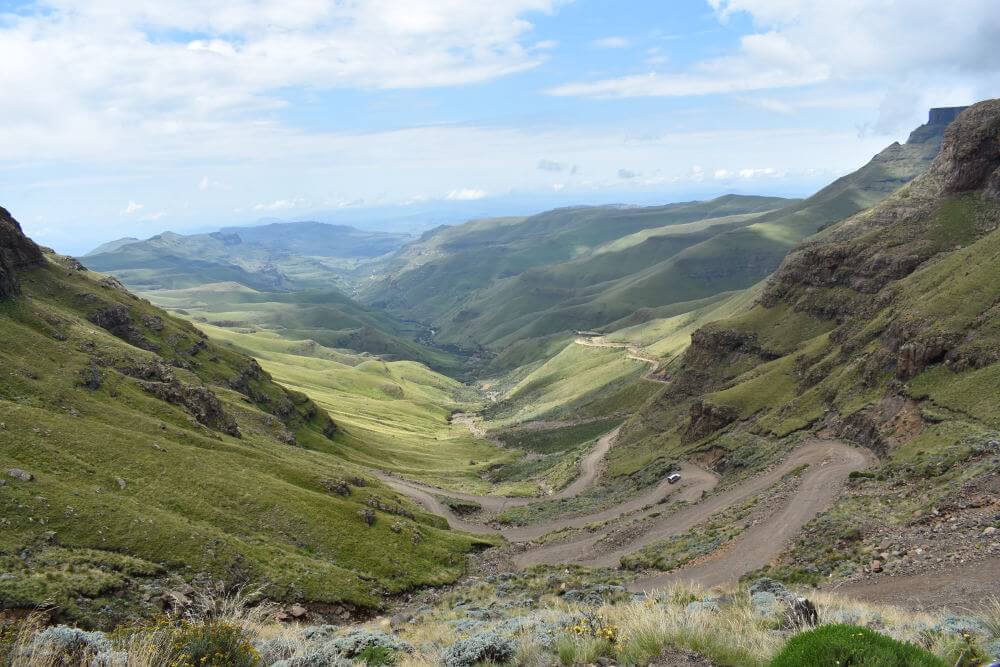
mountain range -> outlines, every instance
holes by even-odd
[[[1000,100],[932,112],[927,124],[806,200],[737,195],[650,207],[577,207],[435,228],[414,239],[312,223],[225,229],[213,234],[116,240],[78,261],[34,245],[7,211],[0,209],[0,444],[6,476],[0,494],[0,601],[11,610],[51,603],[56,617],[105,628],[153,614],[171,592],[220,580],[229,588],[252,584],[316,620],[358,620],[400,602],[397,595],[470,577],[447,591],[416,592],[405,613],[378,626],[415,642],[418,630],[435,638],[419,649],[446,661],[466,630],[506,637],[553,600],[582,624],[615,618],[626,636],[643,606],[716,621],[737,606],[753,618],[753,633],[798,631],[755,611],[766,593],[785,611],[789,586],[844,586],[864,598],[909,580],[906,595],[924,596],[919,580],[931,572],[950,577],[971,562],[988,578],[1000,562],[996,520],[1000,351]],[[732,657],[709,639],[676,639],[724,664],[766,664]],[[688,585],[730,586],[765,575],[768,583],[714,597]],[[673,584],[661,601],[633,603],[630,591],[649,591]],[[639,649],[602,637],[603,658]],[[538,640],[537,652],[554,661],[554,648]],[[979,652],[987,639],[962,639]],[[951,630],[924,630],[937,641]]]

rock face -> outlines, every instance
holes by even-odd
[[[147,391],[160,399],[173,404],[182,406],[200,423],[208,427],[228,434],[235,437],[240,437],[240,432],[236,421],[228,414],[224,410],[221,402],[215,394],[207,388],[184,384],[176,380],[164,382],[142,382],[141,386]]]
[[[981,189],[990,190],[989,186],[1000,187],[1000,99],[977,104],[967,109],[951,124],[946,132],[940,155],[935,161],[931,170],[943,178],[944,192],[955,193]]]
[[[156,345],[150,342],[139,330],[133,322],[130,310],[125,305],[118,304],[99,310],[91,314],[88,319],[93,323],[108,331],[115,336],[139,348],[154,351],[158,349]]]
[[[44,258],[40,249],[36,244],[25,236],[19,224],[6,209],[0,207],[0,300],[16,296],[20,293],[20,285],[17,275],[17,271],[44,263]]]
[[[722,405],[715,405],[697,400],[691,405],[689,424],[684,434],[684,441],[693,442],[720,429],[736,420],[739,414],[733,407]]]

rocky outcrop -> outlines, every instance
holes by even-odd
[[[194,418],[198,422],[208,427],[236,437],[241,436],[238,426],[235,420],[224,411],[222,404],[218,397],[207,388],[185,384],[176,380],[166,382],[142,382],[141,387],[161,400],[184,407]]]
[[[6,209],[0,207],[0,300],[20,295],[20,283],[18,279],[17,272],[33,266],[38,266],[44,263],[44,258],[41,250],[35,243],[25,236],[19,224]]]
[[[89,321],[107,331],[118,338],[136,347],[147,350],[154,351],[158,350],[158,346],[148,340],[134,324],[129,308],[121,304],[117,304],[95,311],[88,316]]]
[[[737,410],[729,406],[712,404],[701,401],[696,401],[691,405],[689,413],[689,423],[683,435],[685,442],[693,442],[713,433],[735,421],[738,416]]]
[[[765,350],[759,343],[755,334],[738,330],[709,327],[705,327],[692,333],[691,338],[691,346],[695,349],[714,356],[721,357],[736,353],[758,356],[766,360],[776,359],[779,355]]]
[[[1000,187],[1000,100],[991,100],[971,106],[960,114],[947,130],[940,154],[932,166],[932,172],[942,179],[945,193],[956,193],[977,190],[992,190]]]

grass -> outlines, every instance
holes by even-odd
[[[805,593],[817,608],[820,625],[815,630],[791,625],[781,611],[755,605],[746,587],[706,590],[678,584],[637,601],[607,585],[622,581],[578,568],[541,568],[536,571],[501,576],[459,585],[441,594],[417,598],[408,622],[394,625],[386,615],[339,629],[273,622],[274,606],[259,603],[256,593],[208,591],[195,595],[195,604],[183,619],[164,617],[152,622],[122,626],[107,636],[120,659],[138,667],[173,663],[183,656],[222,654],[223,661],[202,664],[240,664],[246,656],[269,655],[269,659],[334,660],[329,647],[350,644],[353,658],[369,664],[437,665],[453,643],[478,637],[482,641],[513,641],[518,650],[511,665],[592,664],[604,658],[621,665],[647,665],[674,651],[692,652],[720,666],[745,667],[800,665],[853,664],[886,667],[901,665],[974,665],[996,634],[963,635],[946,629],[939,616],[860,602],[815,590]],[[41,628],[36,616],[0,631],[0,660],[6,651],[16,667],[87,664],[82,652],[46,655],[33,640]],[[989,628],[997,612],[989,607],[971,618]],[[590,602],[571,601],[571,590],[599,595]]]
[[[287,340],[311,341],[324,347],[383,356],[389,359],[418,361],[441,371],[456,374],[464,369],[464,360],[454,354],[424,346],[414,340],[426,333],[419,325],[399,322],[387,314],[370,309],[354,301],[341,291],[332,289],[308,289],[293,292],[250,288],[236,281],[210,283],[179,289],[156,289],[140,293],[156,304],[201,324],[216,325],[239,332],[262,332],[274,334]]]
[[[149,613],[137,592],[152,578],[188,578],[199,572],[228,581],[267,581],[269,595],[279,599],[317,600],[379,606],[384,592],[449,582],[464,572],[464,554],[480,540],[440,529],[440,521],[369,478],[341,452],[354,436],[348,424],[332,441],[323,433],[325,414],[311,401],[272,382],[265,374],[247,383],[244,395],[230,388],[230,381],[248,367],[251,360],[235,350],[202,339],[191,326],[122,291],[98,284],[96,276],[65,269],[54,258],[48,266],[23,273],[23,299],[0,303],[0,336],[6,341],[0,353],[0,453],[6,465],[30,471],[32,481],[9,480],[0,494],[0,557],[13,577],[0,581],[6,599],[28,606],[51,600],[68,615],[104,625],[134,613]],[[142,367],[158,359],[175,360],[171,371],[182,383],[209,388],[241,430],[239,438],[202,426],[182,407],[156,399],[123,369]],[[129,308],[137,331],[158,353],[135,348],[85,319],[89,312],[117,303]],[[327,491],[325,481],[359,478],[365,483],[344,496]],[[368,527],[357,514],[372,502],[380,506],[374,526]],[[95,359],[101,386],[91,390],[81,384]],[[463,438],[459,445],[478,452],[489,450]]]
[[[341,427],[334,440],[338,458],[363,466],[399,473],[439,487],[475,493],[487,493],[491,486],[481,478],[481,474],[497,465],[512,462],[516,455],[473,436],[465,425],[450,423],[452,413],[473,411],[480,406],[480,397],[467,387],[418,363],[406,361],[390,362],[360,355],[345,358],[345,354],[303,341],[284,341],[278,345],[272,335],[260,332],[242,333],[217,327],[203,326],[211,337],[226,346],[255,356],[264,368],[284,385],[307,394],[329,413]]]
[[[505,429],[496,436],[506,446],[542,454],[560,453],[574,448],[585,442],[589,442],[611,431],[621,422],[621,418],[613,417],[578,424],[574,424],[553,428],[537,428]]]
[[[640,380],[649,367],[647,363],[627,358],[623,350],[570,344],[518,382],[503,396],[502,400],[489,406],[483,413],[492,429],[540,419],[562,419],[577,420],[625,413],[637,407],[650,395],[659,388],[656,383]]]
[[[867,667],[949,667],[951,664],[913,644],[898,641],[867,628],[845,625],[828,625],[798,635],[791,639],[777,656],[770,662],[769,667],[798,667],[802,665],[828,665],[832,667],[839,665],[855,665]]]

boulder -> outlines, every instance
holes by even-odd
[[[24,470],[17,468],[13,468],[8,471],[8,475],[13,478],[25,482],[29,482],[34,480],[34,475]]]

